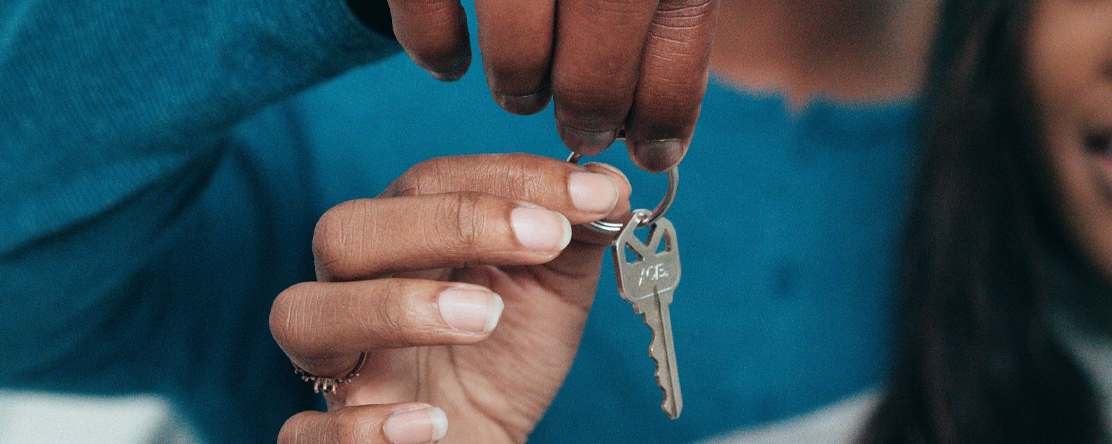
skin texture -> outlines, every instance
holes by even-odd
[[[516,238],[511,217],[522,207],[540,206],[560,213],[557,230],[595,220],[628,218],[629,184],[619,171],[599,164],[576,165],[554,159],[518,154],[441,158],[418,164],[393,183],[379,198],[349,201],[331,209],[319,220],[313,244],[320,282],[303,283],[288,289],[276,298],[271,315],[271,330],[293,362],[315,375],[342,376],[354,366],[361,351],[369,354],[360,376],[326,397],[330,412],[304,412],[288,420],[281,433],[281,443],[389,443],[384,425],[392,413],[432,405],[444,410],[450,426],[441,442],[523,443],[553,398],[573,360],[594,293],[607,240],[580,228],[565,249],[558,233],[549,248],[527,247]],[[438,294],[449,287],[496,293],[505,304],[496,328],[491,332],[470,333],[452,328],[438,307]],[[589,171],[596,186],[586,189],[592,195],[605,197],[595,211],[580,211],[570,195],[570,179]]]
[[[1046,0],[1036,3],[1033,13],[1029,38],[1029,66],[1048,148],[1047,157],[1057,185],[1056,194],[1060,218],[1077,246],[1107,279],[1112,279],[1112,153],[1109,146],[1112,141],[1112,0]]]
[[[293,286],[277,297],[271,316],[272,334],[295,363],[316,375],[343,376],[353,367],[360,352],[370,353],[360,377],[328,397],[330,412],[304,412],[287,421],[279,441],[286,443],[390,443],[384,425],[392,413],[432,405],[445,410],[450,426],[442,442],[522,443],[549,404],[570,367],[593,295],[603,251],[608,240],[576,226],[574,240],[562,251],[537,252],[514,242],[508,218],[523,201],[561,212],[573,226],[605,217],[612,220],[628,217],[628,184],[620,173],[596,164],[586,168],[610,176],[619,187],[619,202],[600,214],[574,210],[566,193],[569,174],[584,168],[551,159],[515,155],[445,158],[419,164],[396,181],[380,198],[340,204],[319,221],[313,247],[320,281]],[[618,128],[625,127],[632,159],[647,171],[663,171],[678,163],[689,145],[705,86],[718,5],[714,0],[613,2],[593,0],[575,2],[476,0],[479,43],[489,86],[501,107],[519,114],[537,113],[553,98],[557,124],[564,142],[578,153],[595,154],[611,144]],[[390,0],[394,31],[409,55],[439,79],[452,80],[462,76],[470,62],[464,12],[454,0]],[[437,311],[437,295],[446,288],[462,286],[497,293],[506,306],[496,328],[491,333],[467,334],[451,329]],[[880,93],[855,98],[884,99],[904,96],[911,87],[901,84],[888,89],[873,86],[907,75],[917,86],[924,46],[896,46],[893,52],[912,53],[911,61],[872,80],[863,90]],[[827,17],[829,8],[777,9],[777,24],[794,23],[800,14],[821,21],[819,28],[861,11],[846,7],[842,17]],[[772,75],[794,85],[800,78],[781,75],[772,61],[729,52],[749,44],[722,47],[721,57],[771,69]],[[862,19],[888,30],[910,24],[895,12]],[[760,44],[765,48],[791,44],[814,29],[801,27]],[[789,59],[823,53],[826,47],[809,47],[780,54]],[[803,90],[853,83],[858,77],[847,74],[827,83],[806,86]],[[864,57],[843,72],[874,64],[875,58]],[[808,72],[824,71],[826,65],[807,67]],[[731,32],[749,31],[753,27],[737,26]],[[845,60],[840,53],[822,60]]]
[[[560,137],[571,150],[586,155],[597,154],[610,146],[623,126],[634,162],[643,169],[654,172],[666,171],[680,162],[690,142],[707,82],[707,67],[716,19],[717,0],[586,0],[558,2],[554,0],[477,0],[475,4],[479,44],[487,80],[495,100],[506,110],[520,115],[540,112],[552,98]],[[467,71],[471,58],[465,14],[458,0],[389,0],[394,34],[409,56],[437,79],[456,80]]]

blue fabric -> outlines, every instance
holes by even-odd
[[[136,0],[46,2],[0,1],[0,384],[11,387],[94,393],[157,392],[176,400],[211,443],[271,442],[285,418],[320,401],[295,376],[267,330],[267,315],[272,297],[291,284],[313,278],[309,245],[314,221],[327,207],[347,199],[374,196],[413,163],[437,155],[521,151],[556,157],[567,155],[555,134],[549,110],[533,117],[513,117],[497,109],[477,70],[456,84],[438,84],[401,56],[357,71],[287,101],[281,99],[398,49],[363,29],[338,0],[192,0],[158,6]],[[812,408],[879,381],[887,364],[892,252],[907,184],[912,106],[898,104],[856,108],[818,101],[799,113],[788,112],[781,98],[754,96],[712,83],[695,140],[682,168],[680,197],[668,216],[677,225],[685,273],[671,310],[685,406],[679,421],[665,420],[647,351],[650,334],[616,293],[610,272],[603,277],[578,360],[532,442],[677,443]],[[598,159],[620,166],[632,178],[636,206],[654,206],[664,189],[663,176],[636,172],[618,146]]]
[[[313,277],[309,238],[319,208],[309,158],[281,107],[260,111],[271,104],[355,67],[398,52],[398,46],[366,30],[341,0],[183,0],[162,5],[141,0],[39,1],[0,1],[0,385],[25,389],[107,394],[154,392],[173,398],[210,443],[273,442],[282,423],[294,413],[314,406],[317,399],[296,376],[266,327],[270,303],[280,290]],[[262,132],[269,134],[265,147],[247,140]],[[249,125],[234,127],[255,114]]]
[[[667,216],[677,227],[684,274],[671,309],[685,407],[681,419],[669,421],[660,409],[661,393],[653,378],[653,364],[648,355],[649,331],[629,306],[617,296],[612,270],[607,263],[577,361],[553,406],[529,442],[680,443],[742,426],[804,412],[881,381],[889,360],[893,258],[908,183],[914,106],[905,103],[855,107],[819,100],[798,113],[789,112],[782,97],[751,95],[712,81],[691,150],[681,165],[680,195]],[[316,157],[323,201],[330,204],[353,198],[372,197],[413,164],[436,155],[520,151],[561,158],[568,154],[555,133],[550,109],[530,117],[511,116],[498,109],[487,92],[481,72],[471,72],[456,84],[437,84],[404,60],[395,59],[361,70],[294,100],[306,139]],[[664,192],[665,177],[636,171],[620,143],[597,158],[620,167],[632,179],[635,206],[653,208]]]

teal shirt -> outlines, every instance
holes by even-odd
[[[685,408],[680,419],[670,422],[660,409],[662,391],[655,385],[653,363],[648,354],[649,330],[618,295],[608,258],[580,351],[567,382],[529,442],[681,443],[738,427],[801,413],[880,382],[888,366],[895,250],[909,183],[915,105],[908,103],[849,106],[821,99],[793,114],[782,97],[747,94],[712,79],[690,151],[681,166],[679,198],[667,215],[677,228],[684,274],[670,310]],[[349,199],[374,196],[412,164],[439,155],[523,151],[560,159],[568,154],[553,128],[550,109],[529,117],[506,115],[490,98],[481,72],[471,72],[456,84],[438,84],[402,59],[393,59],[316,89],[291,101],[314,157],[323,200],[328,206]],[[621,142],[602,155],[584,161],[603,160],[620,167],[632,181],[636,207],[651,208],[663,197],[665,176],[642,173],[630,164]]]
[[[117,0],[54,4],[13,0],[0,3],[0,380],[5,387],[89,393],[159,392],[176,402],[209,442],[271,442],[285,418],[320,403],[271,340],[266,319],[273,296],[291,284],[313,278],[310,245],[313,223],[326,208],[346,199],[373,196],[413,163],[439,155],[519,151],[564,158],[549,111],[525,119],[497,110],[477,69],[457,84],[439,84],[399,56],[322,85],[324,81],[398,51],[350,17],[341,0],[189,1],[168,4]],[[682,167],[680,196],[668,215],[678,229],[685,273],[671,310],[685,406],[679,421],[664,419],[648,353],[648,329],[614,291],[613,276],[606,269],[573,372],[530,442],[676,443],[809,409],[879,381],[887,364],[892,257],[907,185],[913,109],[907,105],[848,107],[820,101],[793,115],[779,97],[758,97],[712,83],[692,149]],[[602,156],[631,176],[637,206],[654,206],[663,191],[664,177],[635,172],[619,146]]]

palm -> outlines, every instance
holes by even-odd
[[[394,432],[404,443],[437,438],[444,442],[523,443],[555,395],[573,361],[596,287],[606,237],[575,226],[602,219],[617,220],[628,215],[629,184],[618,170],[599,164],[580,166],[554,159],[518,154],[433,159],[411,168],[378,198],[349,201],[332,208],[320,218],[313,238],[319,282],[302,283],[286,290],[275,300],[270,323],[277,341],[303,371],[313,375],[347,375],[361,354],[367,356],[356,377],[346,378],[327,395],[329,413],[302,412],[286,423],[281,436],[300,444],[336,432],[370,437],[366,442],[400,442],[386,436]]]
[[[397,277],[422,278],[442,277],[447,280],[486,286],[503,297],[506,305],[498,327],[487,340],[475,345],[437,346],[380,351],[370,356],[365,368],[374,369],[358,381],[345,404],[384,403],[422,400],[443,407],[456,426],[441,442],[523,442],[551,401],[573,361],[597,280],[602,251],[598,246],[574,241],[559,257],[549,264],[533,266],[476,266],[457,269],[407,273]],[[565,264],[576,264],[577,272],[571,275],[560,268]]]

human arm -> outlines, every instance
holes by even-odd
[[[86,2],[16,2],[3,5],[3,43],[0,50],[0,174],[0,294],[4,294],[0,325],[0,353],[5,359],[0,378],[4,383],[82,378],[92,381],[108,371],[86,345],[95,337],[108,344],[126,344],[120,353],[134,352],[135,343],[120,340],[102,328],[119,320],[142,289],[169,238],[197,236],[189,216],[195,213],[220,164],[235,155],[229,146],[232,126],[269,104],[355,66],[396,52],[396,46],[373,34],[352,17],[341,0],[293,2],[186,1],[156,7],[148,2],[126,0]],[[121,390],[145,388],[142,382],[127,379],[116,382]],[[72,384],[45,388],[79,389]],[[75,368],[88,374],[75,376]]]

